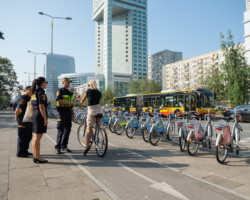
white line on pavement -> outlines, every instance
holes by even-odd
[[[138,156],[139,157],[143,158],[149,161],[157,164],[165,168],[167,168],[173,171],[180,173],[198,181],[210,185],[214,187],[230,193],[240,197],[247,200],[250,200],[250,197],[236,192],[231,189],[231,190],[218,185],[207,181],[203,179],[201,179],[187,173],[174,168],[166,164],[164,164],[150,158],[144,156],[140,154],[136,153],[132,151],[118,146],[111,143],[109,143],[109,145],[128,152]]]
[[[63,155],[67,155],[81,170],[91,179],[101,188],[114,200],[121,200],[118,196],[109,189],[99,180],[84,167],[75,159],[74,158],[73,156],[68,153],[67,153]],[[56,145],[56,142],[47,134],[45,134],[46,137],[55,145]]]
[[[159,183],[141,174],[126,166],[121,163],[118,163],[118,165],[122,166],[124,168],[140,177],[154,185],[149,186],[152,187],[156,189],[169,194],[180,199],[185,200],[189,200],[189,199],[177,191],[171,186],[164,182]]]

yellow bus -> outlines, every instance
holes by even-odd
[[[138,95],[132,95],[120,97],[113,98],[113,107],[119,107],[124,110],[131,112],[136,111],[136,108],[139,107],[143,108],[143,112],[144,111],[149,108],[151,113],[153,109],[160,109],[161,115],[167,116],[171,113],[176,115],[178,117],[184,114],[185,111],[195,111],[199,116],[203,116],[207,113],[210,108],[210,113],[214,114],[215,112],[214,101],[215,103],[215,96],[212,90],[203,89],[199,88],[200,89],[195,89],[176,91],[165,92],[148,94]]]

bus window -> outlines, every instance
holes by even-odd
[[[190,102],[189,100],[190,100],[189,96],[190,98],[190,95],[185,95],[185,107],[184,105],[185,111],[190,111],[190,104],[189,106]]]
[[[160,98],[158,97],[156,97],[156,108],[159,108],[160,106]]]
[[[166,96],[165,99],[165,107],[173,107],[174,97],[172,96]],[[176,107],[178,107],[177,105]]]
[[[152,98],[152,107],[155,108],[156,108],[156,103],[155,98]]]
[[[144,107],[151,107],[151,98],[149,97],[145,97],[147,98],[144,98],[143,102],[144,100]]]
[[[196,109],[195,100],[195,96],[193,95],[191,95],[191,111],[195,111]]]
[[[131,99],[130,102],[130,107],[136,107],[136,99]]]
[[[115,99],[114,102],[114,107],[119,107],[119,99]]]
[[[159,107],[165,107],[165,99],[162,95],[160,99],[160,104],[161,106]]]
[[[184,107],[184,95],[177,95],[175,96],[174,97],[174,107]]]

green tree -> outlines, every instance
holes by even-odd
[[[0,39],[3,39],[4,41],[5,37],[4,39],[3,34],[0,30]]]
[[[9,103],[9,101],[11,98],[11,96],[18,96],[20,95],[23,88],[19,83],[17,80],[17,76],[15,70],[13,69],[13,65],[9,59],[7,58],[0,57],[0,98],[1,104],[5,103]]]
[[[155,81],[153,80],[142,79],[138,79],[130,82],[129,86],[129,90],[130,94],[143,94],[152,93],[156,93],[161,91],[161,85]]]
[[[101,103],[103,105],[107,104],[111,104],[113,103],[114,93],[112,89],[111,88],[107,88],[107,90],[105,90],[102,92],[102,96]]]
[[[214,65],[213,65],[209,71],[208,75],[205,78],[202,84],[202,87],[208,89],[213,90],[213,88],[216,95],[216,100],[218,101],[225,100],[225,95],[223,75],[221,71]]]
[[[225,85],[225,91],[227,99],[227,100],[231,100],[230,101],[233,106],[246,103],[249,102],[249,66],[247,66],[246,59],[244,55],[245,50],[242,45],[238,44],[237,46],[233,41],[233,36],[230,30],[229,29],[227,39],[221,32],[221,49],[222,49],[224,53],[223,54],[225,58],[225,60],[221,65],[221,67],[223,71],[223,77]]]
[[[141,90],[140,89],[140,81],[142,80],[138,79],[136,80],[134,80],[129,83],[129,93],[132,94],[139,94]]]

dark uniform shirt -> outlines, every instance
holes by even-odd
[[[68,102],[72,102],[73,100],[73,93],[69,91],[70,90],[64,88],[60,88],[57,92],[56,95],[57,107],[59,110],[62,109],[69,109],[73,106],[71,105],[59,104],[59,100],[62,100]]]
[[[23,119],[24,116],[27,108],[27,104],[30,100],[31,97],[27,95],[22,95],[19,100],[17,107],[18,108],[22,109],[21,110],[19,116],[18,114],[17,123],[20,125],[22,123]]]
[[[96,89],[88,89],[86,92],[86,93],[88,100],[88,106],[96,105],[100,103],[100,98],[101,100],[102,95],[100,91]]]
[[[47,102],[47,97],[45,93],[45,90],[43,88],[39,87],[35,92],[35,93],[36,94],[32,95],[31,102],[34,108],[35,109],[39,109],[39,104],[44,104],[45,108],[45,111],[48,105]]]

